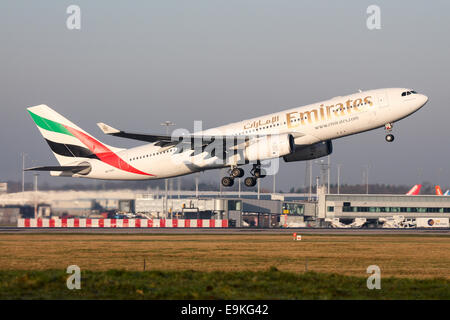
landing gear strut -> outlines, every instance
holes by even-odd
[[[264,178],[266,175],[262,172],[261,168],[261,164],[258,160],[256,164],[253,164],[253,168],[251,169],[250,173],[252,176],[251,177],[247,177],[244,181],[245,186],[249,187],[253,187],[256,185],[257,181],[257,179]]]
[[[392,131],[393,125],[392,123],[389,123],[385,124],[385,129],[388,133],[385,138],[385,139],[387,142],[391,142],[394,141],[394,135],[390,133]]]
[[[262,173],[261,166],[260,160],[259,162],[258,160],[256,164],[253,164],[253,167],[251,171],[250,170],[250,174],[256,178],[256,179],[260,178],[264,178],[266,175]]]

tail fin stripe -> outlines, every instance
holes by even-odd
[[[73,137],[81,142],[81,144],[87,147],[87,149],[82,146],[77,146],[72,144],[56,142],[46,139],[50,147],[56,155],[71,157],[84,157],[97,159],[105,163],[118,169],[137,174],[143,175],[154,176],[154,175],[141,171],[135,168],[122,159],[113,151],[107,146],[103,144],[63,117],[55,112],[47,106],[41,104],[40,106],[32,107],[33,111],[43,112],[43,115],[49,115],[55,119],[60,120],[61,123],[51,120],[36,114],[28,109],[28,111],[33,120],[38,127],[49,132],[59,133]],[[46,138],[46,136],[43,132],[44,138]]]
[[[62,156],[71,157],[75,157],[88,158],[97,159],[99,158],[88,149],[75,145],[58,143],[47,139],[45,139],[52,151],[57,154]]]
[[[39,116],[28,110],[33,120],[36,124],[38,126],[43,129],[50,131],[56,132],[68,135],[73,136],[73,135],[66,127],[61,124],[56,122]]]
[[[82,132],[72,128],[65,126],[67,130],[68,130],[94,153],[101,161],[106,163],[116,168],[129,172],[143,175],[154,176],[154,175],[141,171],[137,169],[130,165],[118,156],[104,145],[98,141]]]

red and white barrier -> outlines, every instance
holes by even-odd
[[[23,228],[228,228],[228,220],[200,219],[98,219],[80,218],[62,219],[58,218],[48,219],[44,219],[40,218],[36,219],[30,219],[18,219],[18,227]]]

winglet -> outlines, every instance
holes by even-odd
[[[120,131],[104,123],[100,123],[102,122],[98,123],[97,122],[98,127],[102,130],[103,133],[108,135],[110,134],[119,133]]]

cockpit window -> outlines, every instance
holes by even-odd
[[[405,96],[413,94],[417,94],[417,92],[413,90],[409,91],[402,92],[401,96]]]

